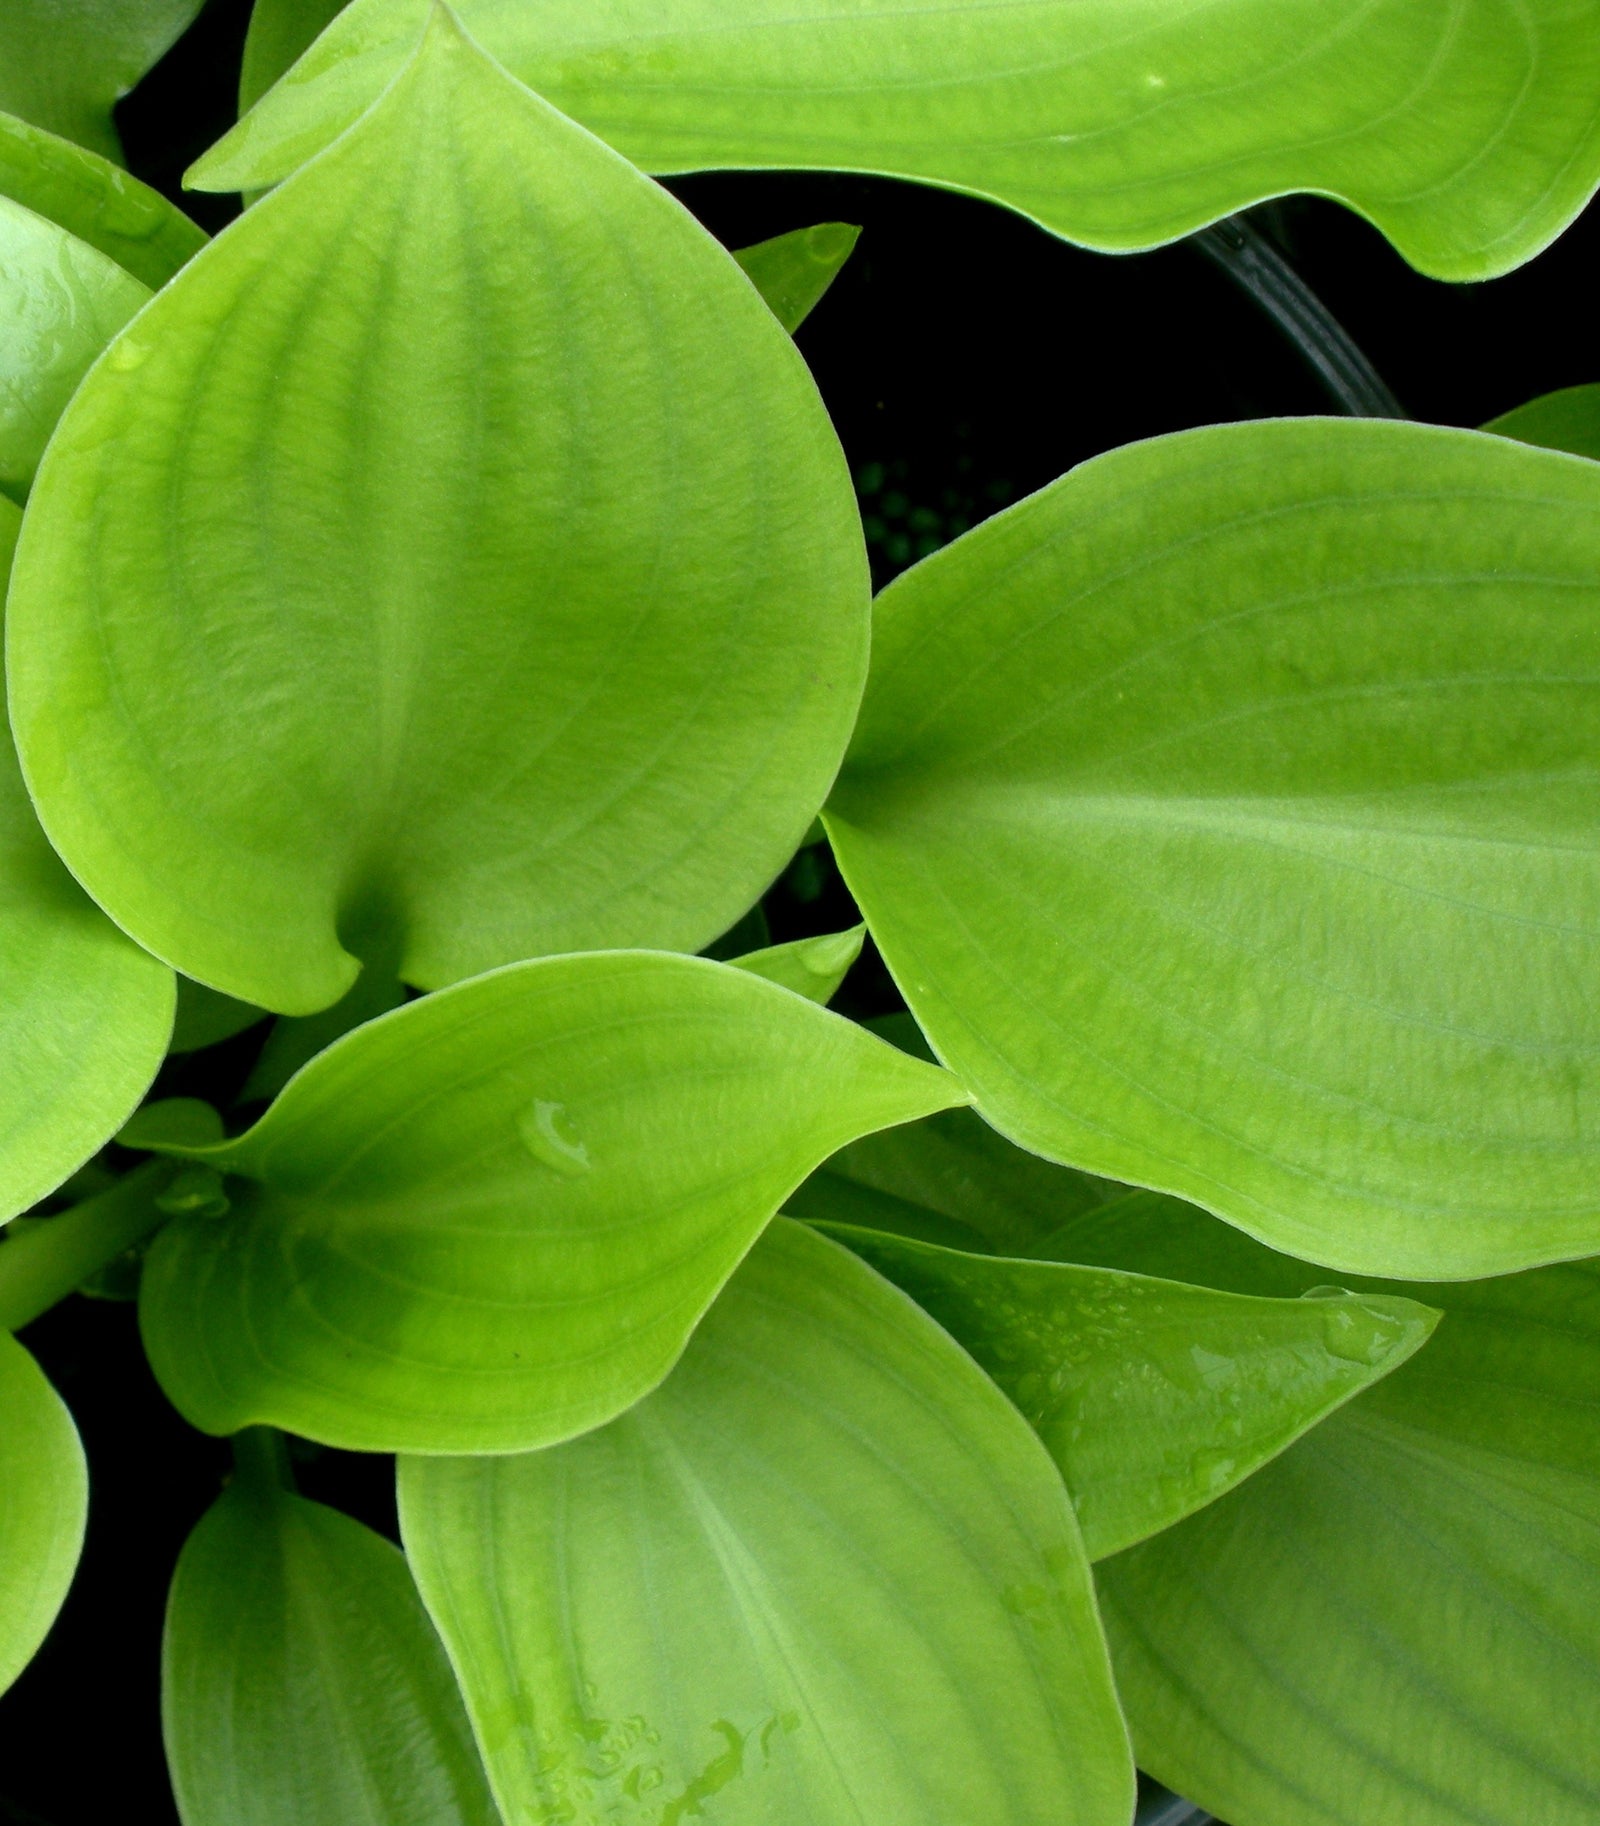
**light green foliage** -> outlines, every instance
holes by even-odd
[[[8,734],[0,726],[0,1220],[8,1219],[49,1193],[112,1136],[137,1104],[159,1067],[171,1028],[174,996],[172,973],[126,940],[80,891],[46,843],[27,796]],[[11,502],[0,497],[0,595],[21,517]]]
[[[71,1416],[28,1352],[6,1333],[0,1332],[0,1693],[10,1686],[43,1641],[66,1595],[82,1548],[87,1510],[87,1474],[82,1450]]]
[[[103,253],[152,289],[163,284],[207,242],[204,233],[170,202],[106,158],[14,116],[0,112],[0,195],[33,210]]]
[[[355,132],[228,230],[162,293],[76,396],[39,480],[19,554],[12,610],[13,711],[32,789],[55,843],[118,923],[191,977],[281,1013],[310,1014],[344,996],[362,965],[428,989],[527,955],[624,943],[698,950],[746,908],[798,845],[844,751],[865,671],[868,619],[866,563],[845,461],[802,361],[734,263],[665,193],[495,69],[439,18],[419,56]]]
[[[164,1642],[163,1707],[169,1769],[184,1826],[500,1826],[448,1664],[400,1553],[387,1541],[344,1515],[274,1484],[265,1468],[238,1477],[198,1525],[182,1552],[171,1589]]]
[[[1487,423],[1483,430],[1536,445],[1600,460],[1600,385],[1590,384],[1565,388],[1537,398]]]
[[[824,296],[852,252],[861,232],[857,226],[828,222],[789,233],[737,251],[734,256],[785,328],[793,335]]]
[[[286,73],[344,6],[346,0],[254,0],[243,56],[239,92],[239,112],[245,112]]]
[[[1600,960],[1600,468],[1502,439],[1394,423],[1302,420],[1222,427],[1151,441],[1097,459],[918,566],[882,595],[863,717],[826,818],[840,866],[922,1028],[995,1125],[1030,1149],[1106,1176],[1182,1193],[1275,1245],[1347,1269],[1444,1277],[1489,1273],[1600,1249],[1600,1003],[1577,990]]]
[[[1262,198],[1298,189],[1334,194],[1369,216],[1422,271],[1453,279],[1488,277],[1527,260],[1574,218],[1600,179],[1600,10],[1593,0],[1532,0],[1513,15],[1494,0],[1232,0],[1204,9],[1173,0],[961,0],[933,9],[915,0],[741,0],[462,0],[463,22],[513,72],[648,170],[808,166],[886,172],[994,197],[1081,243],[1114,250],[1162,243]],[[356,116],[400,62],[427,14],[427,0],[357,0],[270,98],[191,174],[204,188],[250,188],[283,176]]]
[[[1592,1820],[1600,1785],[1600,1495],[1600,1269],[1592,1261],[1466,1284],[1390,1287],[1446,1309],[1428,1348],[1208,1510],[1096,1570],[1141,1763],[1236,1826],[1462,1826],[1462,1821],[1568,1826]],[[1317,1271],[1259,1246],[1176,1201],[1143,1195],[1076,1222],[1057,1245],[1147,1272],[1184,1274],[1241,1291],[1282,1294],[1301,1290]]]
[[[912,1239],[830,1225],[829,1232],[907,1292],[991,1374],[1039,1434],[1067,1481],[1091,1559],[1102,1558],[1166,1528],[1231,1489],[1337,1407],[1412,1356],[1428,1338],[1437,1316],[1409,1299],[1328,1291],[1311,1300],[1257,1299],[1101,1268],[970,1255]]]
[[[1080,1538],[1057,1473],[1016,1413],[942,1332],[861,1263],[803,1228],[779,1221],[747,1260],[664,1387],[608,1428],[554,1451],[506,1459],[402,1461],[402,1528],[418,1581],[455,1663],[505,1818],[652,1826],[704,1817],[723,1826],[810,1826],[823,1821],[915,1822],[929,1826],[1127,1826],[1133,1786]]]
[[[865,934],[864,925],[849,930],[768,947],[730,960],[740,968],[778,984],[822,1005],[829,1003],[860,954]]]
[[[0,491],[18,502],[25,500],[43,450],[64,408],[86,372],[111,339],[150,298],[150,290],[110,258],[31,209],[0,195],[0,308],[4,313],[4,334],[0,336]]]
[[[0,108],[114,159],[120,157],[120,146],[110,108],[160,59],[200,11],[202,0],[6,0],[0,15]]]
[[[145,1268],[140,1314],[149,1358],[171,1399],[194,1424],[218,1433],[261,1422],[356,1450],[517,1451],[569,1437],[610,1419],[661,1381],[732,1269],[800,1178],[849,1138],[960,1101],[955,1080],[744,970],[660,953],[588,954],[519,965],[423,999],[358,1030],[307,1066],[248,1135],[214,1147],[167,1146],[227,1176],[228,1216],[180,1215],[157,1240]]]

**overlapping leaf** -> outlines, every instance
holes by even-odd
[[[514,1451],[569,1437],[613,1417],[660,1381],[733,1268],[797,1181],[847,1139],[960,1101],[955,1080],[744,970],[659,953],[593,953],[520,965],[427,997],[356,1031],[308,1065],[249,1134],[220,1146],[170,1147],[225,1174],[231,1213],[178,1218],[157,1240],[145,1267],[140,1314],[150,1359],[171,1398],[197,1426],[224,1433],[258,1421],[359,1450]]]
[[[87,370],[112,338],[149,299],[150,290],[115,261],[37,212],[0,194],[0,301],[5,313],[5,334],[0,339],[0,491],[19,503],[26,498],[40,458],[62,412]]]
[[[1600,1277],[1592,1261],[1467,1284],[1389,1287],[1445,1309],[1428,1348],[1209,1509],[1096,1570],[1141,1763],[1236,1826],[1565,1826],[1591,1818],[1600,1778],[1600,1513]],[[1067,1254],[1252,1293],[1295,1294],[1317,1273],[1170,1199],[1141,1195],[1074,1220],[1052,1246]]]
[[[612,1426],[549,1452],[494,1460],[404,1460],[401,1481],[403,1534],[424,1596],[452,1655],[505,1818],[604,1820],[635,1826],[707,1817],[727,1826],[813,1826],[814,1821],[915,1821],[925,1826],[1126,1826],[1133,1787],[1079,1534],[1054,1467],[997,1390],[935,1325],[858,1261],[801,1227],[779,1221],[746,1261],[665,1385]]]
[[[1483,430],[1532,444],[1600,460],[1600,385],[1590,384],[1566,388],[1541,396],[1490,421]]]
[[[909,1294],[989,1372],[1039,1434],[1067,1480],[1091,1559],[1103,1558],[1161,1531],[1237,1485],[1332,1411],[1412,1356],[1427,1339],[1437,1315],[1409,1300],[1328,1290],[1316,1300],[1252,1298],[1104,1268],[973,1255],[904,1237],[830,1225],[830,1232]]]
[[[205,243],[206,235],[170,202],[106,158],[11,115],[0,112],[0,195],[33,210],[103,253],[152,289],[166,283]]]
[[[0,1332],[0,1693],[10,1686],[42,1642],[64,1600],[78,1562],[84,1535],[87,1504],[87,1476],[82,1449],[71,1416],[29,1353],[8,1334]]]
[[[158,61],[200,11],[202,0],[23,0],[8,0],[0,17],[0,108],[110,157],[120,157],[120,144],[111,116],[112,106]]]
[[[168,1605],[163,1658],[163,1712],[169,1769],[184,1826],[499,1826],[451,1671],[402,1558],[393,1546],[355,1521],[253,1474],[237,1480],[198,1525],[179,1558]]]
[[[143,1095],[159,1066],[173,1022],[173,974],[127,940],[83,895],[46,843],[29,801],[7,732],[0,726],[0,1221],[10,1218],[54,1189],[116,1132]],[[0,595],[21,517],[11,502],[0,497]]]
[[[826,1006],[861,952],[865,929],[859,925],[844,932],[822,935],[752,951],[731,961],[739,967]]]
[[[55,441],[24,532],[11,608],[14,716],[32,790],[57,847],[120,924],[196,980],[283,1013],[311,1013],[340,999],[362,966],[430,988],[521,957],[613,943],[697,950],[733,921],[793,853],[838,767],[864,678],[868,623],[866,560],[845,463],[804,364],[734,263],[663,191],[495,69],[441,17],[408,70],[353,133],[224,234],[165,290],[80,391]]]
[[[285,74],[341,10],[346,0],[253,0],[241,71],[239,98],[240,112],[246,111]]]
[[[1097,459],[928,560],[880,598],[872,677],[852,752],[826,815],[834,849],[881,950],[938,1054],[967,1081],[990,1121],[1030,1149],[1109,1177],[1182,1193],[1280,1247],[1349,1269],[1453,1278],[1600,1250],[1600,1008],[1583,990],[1600,962],[1600,468],[1475,433],[1371,422],[1287,421],[1219,428],[1153,441]]]
[[[1512,14],[1493,0],[1236,0],[1200,11],[1177,0],[1150,0],[1133,10],[1115,0],[958,0],[934,9],[910,0],[869,7],[850,0],[615,0],[461,0],[462,20],[511,70],[648,170],[812,166],[891,173],[994,197],[1083,244],[1116,249],[1159,244],[1265,197],[1299,189],[1337,195],[1374,220],[1416,266],[1441,278],[1482,278],[1525,261],[1571,221],[1600,180],[1600,12],[1592,0],[1536,0]],[[351,121],[397,66],[426,16],[428,0],[356,0],[285,81],[194,174],[208,188],[252,187],[279,179]]]
[[[823,223],[773,238],[737,251],[734,256],[786,329],[793,334],[822,299],[854,249],[861,230],[845,223]]]

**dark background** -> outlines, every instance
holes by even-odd
[[[974,521],[1102,450],[1140,438],[1213,422],[1330,410],[1318,383],[1265,316],[1191,245],[1114,258],[1080,251],[990,204],[886,181],[841,177],[722,174],[673,181],[671,188],[730,247],[822,220],[846,220],[865,229],[855,257],[799,336],[853,464],[879,582]],[[175,1820],[160,1751],[157,1678],[165,1586],[185,1535],[220,1487],[228,1450],[190,1431],[164,1402],[143,1364],[131,1306],[73,1298],[24,1335],[75,1413],[86,1442],[93,1483],[89,1543],[75,1589],[49,1642],[0,1706],[0,1821],[22,1826],[100,1826],[109,1813],[165,1826]],[[1451,287],[1415,275],[1365,222],[1325,201],[1295,198],[1254,213],[1416,418],[1471,427],[1543,391],[1600,378],[1593,277],[1600,268],[1600,210],[1592,207],[1555,247],[1520,272],[1485,285]],[[176,198],[182,169],[229,126],[250,0],[213,0],[190,33],[118,111],[131,168]],[[806,852],[765,901],[772,936],[782,939],[852,924],[854,912],[823,851]],[[301,1487],[393,1533],[388,1461],[326,1452],[300,1463]],[[173,1073],[161,1089],[230,1095],[241,1080],[259,1033]],[[888,976],[867,956],[837,1004],[858,1018],[896,1006]],[[232,200],[192,196],[184,204],[212,231],[237,212]]]

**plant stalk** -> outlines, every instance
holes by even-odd
[[[1344,414],[1357,417],[1405,419],[1409,416],[1374,367],[1318,297],[1271,243],[1245,218],[1235,214],[1192,236],[1195,245],[1274,320]]]
[[[17,1332],[57,1304],[97,1271],[157,1229],[169,1216],[154,1202],[178,1170],[173,1162],[152,1159],[136,1167],[110,1188],[56,1216],[38,1222],[0,1241],[0,1330]]]
[[[285,1440],[281,1432],[271,1426],[251,1426],[233,1435],[232,1444],[236,1476],[241,1486],[258,1493],[284,1491],[295,1492],[296,1487]]]

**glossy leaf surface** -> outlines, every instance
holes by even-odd
[[[816,307],[851,254],[860,235],[859,227],[838,223],[826,223],[788,233],[736,251],[735,258],[787,330],[793,334]]]
[[[546,1453],[504,1459],[403,1461],[402,1526],[417,1578],[457,1669],[505,1818],[603,1820],[634,1826],[701,1818],[727,1826],[809,1826],[819,1821],[917,1821],[922,1826],[1126,1826],[1133,1787],[1082,1546],[1059,1477],[1035,1438],[984,1375],[911,1303],[834,1244],[780,1220],[751,1254],[663,1387],[608,1428]]]
[[[1236,1826],[1565,1826],[1591,1817],[1600,1776],[1600,1508],[1600,1270],[1584,1262],[1473,1283],[1395,1288],[1446,1309],[1427,1348],[1212,1507],[1096,1570],[1141,1765]],[[1292,1293],[1317,1272],[1264,1249],[1176,1201],[1145,1196],[1075,1224],[1069,1247],[1161,1273],[1178,1269],[1239,1290]]]
[[[1176,0],[1149,0],[1132,11],[1118,0],[957,0],[933,10],[912,0],[868,7],[854,0],[749,0],[730,12],[725,0],[462,0],[465,24],[512,71],[648,170],[814,166],[912,177],[1002,200],[1071,239],[1110,250],[1158,244],[1269,196],[1300,189],[1339,196],[1372,219],[1419,268],[1443,278],[1482,278],[1525,261],[1572,220],[1600,179],[1600,12],[1592,0],[1534,0],[1513,16],[1493,0],[1235,0],[1199,11]],[[357,115],[394,69],[426,18],[426,0],[357,0],[255,114],[192,174],[208,189],[254,187],[284,175]]]
[[[150,290],[113,260],[31,209],[0,195],[0,307],[4,312],[5,335],[0,336],[0,491],[19,503],[25,500],[44,449],[63,411],[91,364],[150,296]]]
[[[1600,460],[1600,384],[1569,387],[1539,397],[1485,424],[1483,430],[1527,443]]]
[[[110,109],[161,57],[200,11],[202,0],[49,0],[8,0],[0,17],[0,108],[110,157],[120,158],[120,146]]]
[[[174,1148],[226,1175],[230,1215],[179,1217],[157,1240],[146,1263],[140,1311],[149,1358],[171,1399],[195,1425],[221,1434],[258,1421],[353,1449],[464,1452],[530,1449],[601,1425],[664,1377],[720,1287],[796,1182],[847,1138],[960,1101],[955,1080],[744,970],[659,953],[589,954],[519,965],[425,998],[356,1031],[310,1063],[248,1134],[218,1147]]]
[[[499,1826],[461,1701],[443,1651],[399,1551],[359,1522],[256,1477],[236,1481],[199,1523],[180,1556],[168,1604],[163,1661],[163,1712],[169,1769],[184,1826]]]
[[[1275,1245],[1347,1269],[1456,1278],[1600,1250],[1600,1003],[1580,990],[1600,965],[1600,468],[1502,439],[1395,423],[1299,420],[1221,427],[1139,444],[1095,460],[916,567],[880,597],[870,687],[852,752],[826,816],[839,864],[923,1030],[993,1123],[1029,1149],[1109,1177],[1182,1193]]]
[[[44,216],[109,257],[150,288],[160,287],[206,244],[206,234],[163,197],[106,158],[9,114],[0,113],[0,194]]]
[[[0,1220],[10,1218],[56,1188],[116,1132],[141,1098],[159,1067],[173,1022],[173,973],[131,944],[84,896],[47,844],[30,804],[7,733],[0,727]],[[0,497],[0,595],[21,517],[11,502]]]
[[[1233,1488],[1341,1404],[1400,1365],[1426,1342],[1437,1315],[1409,1300],[1328,1290],[1315,1299],[1257,1299],[1103,1268],[972,1255],[903,1237],[830,1225],[830,1233],[910,1295],[987,1370],[1039,1434],[1066,1479],[1091,1559],[1099,1559],[1159,1532]]]
[[[161,294],[74,400],[31,506],[11,608],[14,713],[32,789],[57,846],[118,922],[197,981],[286,1014],[314,1013],[347,993],[361,962],[427,989],[527,956],[614,944],[697,950],[734,921],[791,856],[835,773],[857,708],[869,639],[866,559],[844,456],[800,357],[732,260],[668,195],[494,68],[441,15],[416,59],[357,130],[223,234]]]
[[[57,1615],[75,1572],[84,1536],[87,1507],[87,1475],[82,1449],[71,1416],[29,1353],[8,1334],[0,1332],[0,1693],[9,1687],[35,1653]]]
[[[807,938],[750,952],[731,961],[741,968],[825,1006],[832,998],[860,954],[866,928],[858,926],[846,931]]]

